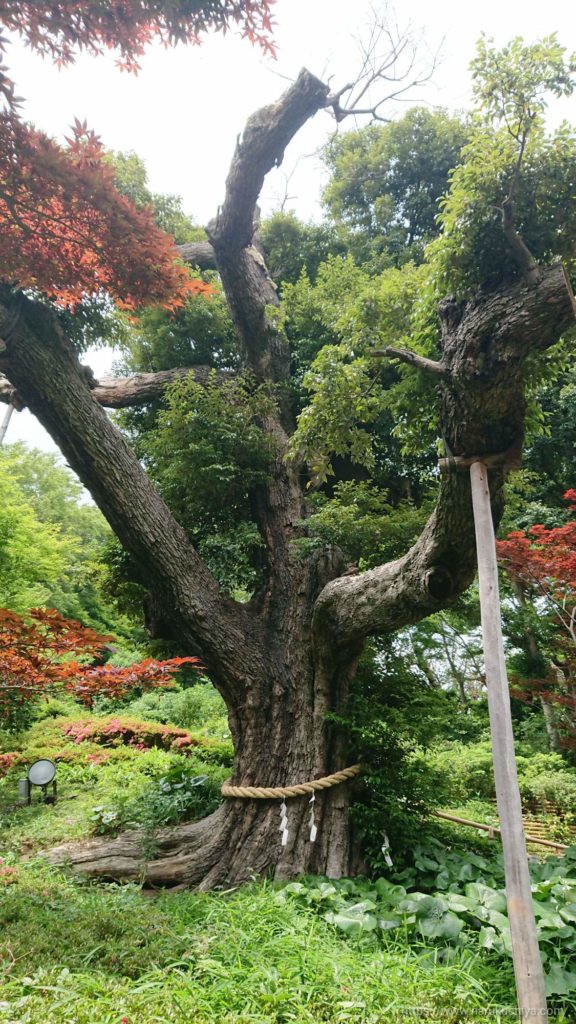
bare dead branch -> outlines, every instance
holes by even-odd
[[[389,346],[381,350],[374,350],[371,354],[377,357],[385,357],[398,360],[414,367],[427,373],[431,373],[438,376],[442,376],[447,373],[447,369],[442,363],[420,355],[406,348],[398,348]]]
[[[331,108],[337,123],[352,115],[370,116],[372,121],[387,122],[391,119],[382,112],[386,104],[407,96],[428,82],[434,73],[438,63],[438,51],[425,64],[420,55],[422,44],[421,33],[409,25],[402,29],[395,23],[390,24],[386,18],[375,11],[374,18],[367,41],[359,42],[361,58],[360,67],[355,80],[328,96],[325,106]]]
[[[324,106],[329,90],[324,83],[304,69],[290,88],[274,103],[259,110],[248,119],[242,136],[239,140],[227,179],[225,200],[215,222],[210,227],[211,240],[217,251],[225,245],[230,249],[241,249],[251,244],[253,232],[255,208],[266,174],[282,163],[285,148],[297,132],[315,112]]]

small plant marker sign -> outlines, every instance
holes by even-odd
[[[505,881],[517,995],[521,1019],[544,1019],[547,1015],[544,977],[532,902],[531,885],[522,817],[521,799],[518,784],[508,683],[503,644],[495,538],[491,509],[487,467],[481,460],[470,464],[470,471],[477,551],[483,641],[496,792],[504,858]]]

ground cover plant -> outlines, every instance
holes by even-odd
[[[377,941],[379,931],[392,933],[397,930],[442,944],[448,957],[458,948],[487,949],[511,956],[510,932],[508,923],[502,856],[483,856],[471,851],[450,851],[439,841],[430,840],[427,844],[414,847],[412,865],[400,871],[390,870],[387,876],[373,880],[351,879],[338,880],[314,879],[291,883],[283,891],[285,898],[294,897],[317,909],[325,919],[346,933],[364,937],[366,942]],[[576,848],[571,848],[563,858],[552,858],[540,863],[534,858],[531,868],[532,889],[541,955],[546,971],[547,996],[573,996],[563,1003],[576,1011],[576,932]]]

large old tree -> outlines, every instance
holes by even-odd
[[[475,573],[475,547],[468,474],[447,471],[440,480],[436,508],[418,540],[403,557],[365,572],[349,574],[343,554],[332,546],[304,555],[296,542],[304,533],[306,474],[302,461],[287,455],[295,426],[289,395],[291,371],[289,346],[278,311],[278,292],[268,273],[255,233],[257,202],[266,174],[281,162],[288,142],[309,119],[325,109],[342,117],[341,99],[306,70],[276,102],[251,116],[238,143],[227,179],[225,201],[208,230],[208,241],[182,247],[182,256],[194,266],[217,269],[237,332],[241,368],[269,389],[274,399],[260,424],[272,441],[266,480],[252,487],[251,508],[265,551],[260,585],[247,604],[227,598],[156,490],[126,440],[104,410],[148,402],[183,370],[98,382],[85,372],[58,312],[6,283],[0,293],[0,365],[3,397],[27,406],[47,429],[88,489],[134,562],[149,593],[150,616],[159,635],[177,639],[185,652],[200,657],[226,702],[235,752],[234,785],[278,787],[317,779],[350,765],[353,755],[345,732],[331,723],[331,715],[343,709],[363,646],[369,637],[393,632],[450,604],[470,583]],[[441,433],[450,456],[492,456],[491,489],[495,520],[502,511],[505,452],[518,456],[524,435],[526,361],[553,346],[575,320],[575,304],[567,275],[561,263],[536,264],[514,227],[512,185],[502,212],[514,272],[472,297],[440,301],[437,358],[390,351],[435,380]],[[307,871],[335,876],[353,873],[361,863],[361,843],[352,833],[348,813],[355,783],[343,783],[318,795],[316,807],[317,840],[310,842],[308,796],[290,800],[288,842],[280,845],[278,800],[228,798],[210,818],[159,832],[155,859],[143,865],[141,839],[136,832],[59,852],[84,870],[103,877],[146,878],[157,884],[185,883],[205,887],[238,882],[257,872],[287,878]],[[206,372],[195,370],[197,381],[206,380]]]

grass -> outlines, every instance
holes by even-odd
[[[0,865],[0,1024],[285,1024],[394,1024],[405,1020],[457,1022],[515,1020],[512,964],[484,950],[428,945],[399,930],[375,938],[345,936],[312,908],[283,897],[277,885],[259,881],[232,892],[148,894],[135,885],[95,885],[48,866],[37,854],[50,845],[91,833],[95,806],[139,802],[170,771],[185,764],[196,774],[210,773],[214,780],[229,773],[227,766],[202,761],[201,750],[184,755],[171,751],[120,746],[106,749],[106,759],[101,762],[102,746],[63,740],[62,720],[56,718],[37,723],[14,747],[27,757],[64,755],[58,769],[60,798],[58,804],[15,808],[16,784],[23,768],[15,766],[0,783],[0,853],[5,859]]]
[[[405,1020],[406,1007],[428,1007],[417,1020],[442,1020],[465,1021],[476,1011],[496,1006],[511,1006],[511,974],[489,959],[461,952],[444,962],[441,952],[396,941],[383,945],[371,945],[341,937],[314,913],[279,898],[278,888],[260,882],[230,893],[162,895],[152,899],[134,886],[97,886],[75,882],[58,871],[33,863],[18,868],[18,882],[6,888],[0,901],[3,982],[0,1004],[0,1020],[47,1024],[104,1024],[170,1022],[217,1024],[305,1024],[351,1022],[358,1024]]]

